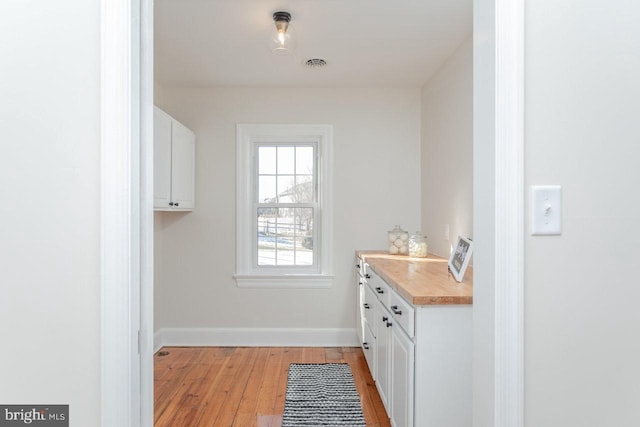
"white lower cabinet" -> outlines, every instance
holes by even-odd
[[[367,359],[368,365],[373,378],[377,377],[378,355],[378,328],[379,324],[378,317],[378,304],[375,295],[369,286],[365,282],[364,291],[364,301],[363,305],[364,313],[365,335],[365,341],[370,349]],[[367,351],[365,351],[365,356],[367,356]]]
[[[362,343],[365,341],[365,329],[364,298],[364,294],[365,282],[364,278],[361,274],[357,274],[357,299],[358,303],[357,306],[357,331],[359,342]]]
[[[404,299],[373,271],[369,270],[364,282],[362,298],[358,297],[359,328],[363,327],[364,335],[362,348],[373,378],[393,427],[471,427],[471,359],[472,305],[414,305]]]
[[[413,407],[414,403],[413,399],[414,385],[414,343],[401,331],[394,330],[390,335],[391,345],[390,344],[391,360],[391,391],[390,389],[391,401],[388,407],[392,410],[390,415],[392,426],[396,427],[409,426],[413,426]]]
[[[376,358],[376,339],[371,327],[367,322],[367,318],[373,320],[373,307],[369,304],[374,300],[372,295],[367,294],[371,292],[366,284],[365,269],[364,262],[357,258],[356,262],[357,276],[356,274],[357,286],[357,330],[359,341],[360,342],[369,368],[373,376]]]
[[[391,333],[390,324],[391,315],[388,311],[379,301],[377,313],[378,317],[377,322],[378,322],[376,340],[376,373],[377,375],[375,379],[377,388],[383,403],[386,408],[390,408],[390,402],[391,373],[390,369],[391,363]]]
[[[376,362],[376,346],[377,342],[372,332],[370,327],[365,323],[364,334],[364,340],[362,344],[363,351],[372,376],[374,376],[374,369]]]

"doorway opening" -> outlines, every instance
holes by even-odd
[[[475,203],[476,283],[478,283],[478,267],[485,266],[486,275],[480,278],[487,285],[481,302],[476,297],[477,326],[476,343],[486,343],[474,349],[475,370],[485,372],[476,382],[474,396],[487,396],[477,400],[475,412],[483,416],[483,409],[504,425],[521,425],[522,403],[521,318],[522,246],[521,219],[522,189],[511,186],[520,179],[518,168],[521,163],[522,85],[522,4],[497,4],[475,0],[475,34],[498,34],[498,39],[477,38],[473,53],[482,63],[474,65],[474,80],[495,82],[477,93],[474,111],[483,111],[482,118],[475,117],[474,146],[484,150],[474,158],[474,173],[487,172],[486,180],[474,180],[475,201],[482,196],[483,204]],[[135,381],[141,388],[142,425],[149,425],[149,403],[151,379],[148,375],[152,353],[151,336],[153,316],[150,312],[153,286],[144,279],[153,276],[143,258],[154,252],[144,243],[153,241],[151,213],[133,206],[133,219],[140,222],[142,287],[140,297],[141,335],[135,330],[130,336],[141,336],[142,380],[136,380],[135,372],[128,370],[129,385],[124,381],[105,386],[103,393],[103,411],[107,413],[122,413],[127,415],[129,423],[137,418],[131,411],[136,412],[135,401],[120,399],[124,388],[129,396]],[[145,63],[151,56],[150,24],[152,13],[149,0],[141,0],[140,15],[123,14],[120,19],[125,25],[103,29],[104,36],[127,34],[125,29],[142,17],[142,75],[150,75],[150,63]],[[131,366],[131,345],[115,348],[113,342],[103,337],[103,355],[112,355],[123,363],[110,363],[114,360],[104,356],[103,378],[122,373],[122,366]],[[142,79],[140,97],[141,116],[134,116],[131,123],[120,125],[124,127],[140,124],[148,140],[153,90],[143,85],[151,85],[152,81]],[[150,200],[150,196],[143,193],[151,187],[144,151],[140,167],[133,163],[134,174],[142,172],[142,181],[131,181],[130,188],[141,190],[143,199]],[[103,299],[103,313],[127,312],[132,300],[130,296],[123,299]],[[141,49],[135,36],[119,40],[133,49]],[[117,330],[123,326],[108,317],[104,328]],[[514,217],[514,222],[501,223],[496,218]],[[124,64],[129,68],[129,74],[141,64]],[[479,238],[478,233],[481,226],[488,238]],[[108,70],[112,65],[106,61],[101,67]],[[118,289],[104,289],[105,294],[114,293]],[[145,151],[145,135],[142,129],[142,146]],[[129,180],[132,171],[122,171]],[[519,40],[513,46],[505,42]],[[478,256],[485,253],[482,263]]]

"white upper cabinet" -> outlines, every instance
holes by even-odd
[[[171,153],[172,125],[170,116],[156,107],[154,107],[154,208],[168,207],[171,200]]]
[[[186,211],[193,210],[195,206],[195,134],[179,122],[157,107],[154,107],[154,209],[164,211]]]

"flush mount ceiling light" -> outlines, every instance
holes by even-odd
[[[290,24],[291,18],[291,13],[283,11],[278,11],[273,14],[273,19],[275,24],[276,30],[270,43],[270,46],[273,53],[279,55],[285,55],[290,53],[294,47],[294,41],[292,37],[292,28]]]

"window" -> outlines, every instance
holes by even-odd
[[[318,210],[317,196],[316,157],[317,147],[315,143],[290,143],[284,144],[256,143],[257,156],[254,157],[258,164],[253,168],[257,173],[257,196],[252,211],[256,212],[257,236],[257,267],[275,267],[288,266],[305,267],[317,265],[313,242],[317,241],[314,224]]]
[[[332,128],[327,125],[237,125],[237,268],[235,278],[240,287],[329,287],[331,283],[331,179],[329,168]]]

